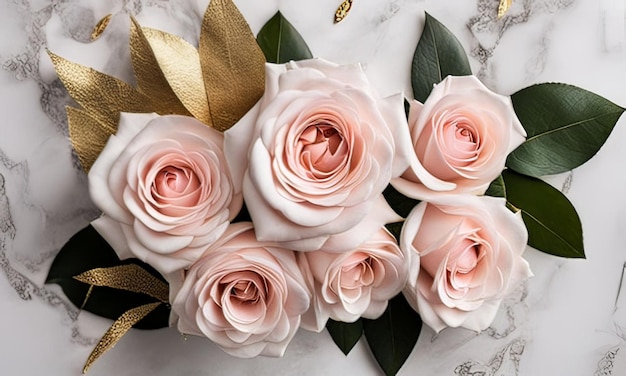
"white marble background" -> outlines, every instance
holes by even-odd
[[[70,150],[64,108],[70,101],[54,73],[44,49],[125,79],[131,80],[125,36],[129,14],[134,14],[143,25],[174,32],[195,43],[206,0],[1,0],[0,9],[0,269],[0,373],[4,375],[78,375],[87,356],[110,322],[81,312],[67,302],[57,286],[42,285],[51,260],[68,238],[99,214],[87,198],[86,179]],[[332,19],[340,0],[294,1],[235,0],[255,33],[279,9],[301,32],[315,55],[342,63],[361,62],[383,95],[402,90],[410,93],[409,76],[410,61],[423,24],[425,9],[450,28],[469,52],[473,70],[491,88],[506,95],[536,82],[561,81],[584,87],[626,107],[626,0],[515,0],[507,16],[496,20],[497,0],[354,0],[352,13],[341,23],[333,26]],[[563,260],[528,249],[526,253],[536,276],[506,301],[494,325],[479,336],[463,330],[446,330],[438,336],[425,327],[417,347],[399,374],[444,375],[626,375],[626,297],[617,298],[626,259],[626,176],[623,163],[626,159],[626,121],[623,117],[598,155],[571,174],[550,178],[550,182],[563,189],[579,211],[585,232],[586,260]],[[229,357],[207,341],[199,338],[183,339],[173,328],[153,331],[133,330],[91,368],[90,375],[353,375],[380,375],[362,340],[347,358],[335,347],[327,333],[299,332],[282,359],[241,360]],[[100,40],[87,43],[94,24],[107,13],[114,13],[110,27]]]

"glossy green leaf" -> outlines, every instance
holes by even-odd
[[[392,209],[399,215],[404,218],[406,218],[410,212],[420,201],[405,196],[399,192],[390,184],[389,184],[383,192],[383,196]]]
[[[266,58],[267,62],[280,64],[288,62],[291,60],[301,60],[313,58],[313,56],[306,43],[300,34],[293,26],[279,11],[261,28],[257,36],[257,41]]]
[[[412,63],[411,78],[413,92],[415,99],[423,103],[429,95],[434,85],[439,83],[448,75],[460,76],[472,74],[467,55],[461,44],[451,31],[433,17],[426,13],[426,19],[423,31],[414,54]]]
[[[351,350],[360,338],[363,332],[363,327],[362,320],[360,319],[352,323],[339,322],[329,319],[326,324],[326,327],[334,342],[345,355],[348,355]]]
[[[92,269],[133,263],[138,265],[164,281],[161,275],[147,264],[135,259],[120,261],[115,252],[92,226],[87,226],[72,237],[63,247],[51,265],[46,282],[60,285],[66,295],[73,304],[97,315],[115,320],[131,308],[158,301],[150,296],[112,288],[94,286],[88,298],[89,285],[72,278],[77,275]],[[138,329],[154,329],[168,326],[170,310],[167,305],[161,305],[134,326]]]
[[[493,197],[506,197],[506,191],[504,181],[502,175],[500,175],[493,181],[492,181],[487,190],[485,193],[485,195]]]
[[[506,198],[509,206],[521,210],[521,214],[528,231],[529,238],[528,243],[531,247],[552,255],[570,258],[585,258],[581,222],[575,209],[568,199],[558,190],[541,180],[516,173],[506,169],[502,174],[506,190]]]
[[[400,294],[389,301],[389,304],[382,316],[375,320],[363,319],[363,323],[364,333],[370,348],[375,358],[382,369],[387,376],[394,375],[398,372],[412,351],[418,339],[422,325],[422,321],[420,317],[410,306],[406,301],[403,295]]]
[[[507,167],[523,174],[536,177],[568,171],[584,163],[597,153],[608,137],[624,109],[596,94],[574,86],[557,83],[546,83],[528,87],[517,92],[511,97],[515,111],[527,134],[527,140],[509,155],[507,161]]]
[[[385,227],[394,237],[397,241],[399,241],[401,233],[404,223],[404,221],[400,221],[402,222],[398,222],[390,223],[386,224]]]
[[[242,222],[251,222],[252,220],[246,205],[245,202],[244,202],[240,211],[237,215],[231,222],[231,223]]]

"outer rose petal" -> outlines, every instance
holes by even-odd
[[[381,215],[377,221],[372,209],[390,179],[407,169],[411,146],[406,144],[409,135],[400,95],[381,99],[371,87],[359,65],[341,66],[319,59],[281,64],[266,64],[266,93],[249,113],[225,133],[225,152],[237,181],[240,176],[243,182],[243,193],[259,239],[266,241],[279,241],[289,247],[302,251],[310,251],[322,248],[331,251],[339,251],[359,244],[365,239],[352,229],[380,228],[384,223]],[[309,151],[325,159],[314,159],[321,166],[334,166],[334,170],[322,171],[310,170]],[[334,145],[341,145],[341,152],[335,153]],[[340,242],[332,238],[342,238]]]
[[[106,241],[114,250],[120,259],[122,260],[134,257],[133,253],[130,250],[120,223],[105,215],[103,215],[90,223],[94,228]]]
[[[483,330],[490,325],[503,298],[520,283],[532,275],[528,264],[521,256],[526,246],[527,232],[519,213],[514,214],[505,207],[503,198],[479,197],[464,195],[440,196],[436,202],[429,203],[423,202],[416,206],[407,218],[401,234],[400,247],[410,252],[410,271],[408,281],[403,293],[412,307],[420,313],[424,322],[438,332],[446,327],[463,327],[477,331]],[[452,281],[455,268],[466,268],[467,260],[475,253],[478,262],[460,274],[461,281],[472,275],[471,283],[468,290],[455,290]],[[465,240],[469,238],[474,245],[470,249],[460,248]],[[438,261],[438,266],[432,267]]]

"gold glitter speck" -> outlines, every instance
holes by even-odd
[[[352,7],[352,4],[353,0],[344,0],[340,5],[335,12],[334,23],[338,23],[342,21],[348,14]]]
[[[91,40],[93,41],[99,38],[100,36],[104,31],[108,25],[112,17],[112,14],[109,14],[105,16],[96,24],[91,34]]]
[[[498,12],[497,17],[498,19],[502,18],[509,9],[511,5],[513,0],[500,0],[500,2],[498,8]]]

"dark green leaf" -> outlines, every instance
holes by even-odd
[[[429,95],[434,85],[439,83],[448,75],[460,76],[472,74],[467,56],[461,44],[451,31],[426,12],[426,19],[423,31],[414,54],[412,64],[411,77],[413,92],[415,99],[423,103]]]
[[[351,350],[361,337],[363,330],[362,320],[360,319],[352,323],[339,322],[329,319],[326,324],[326,327],[332,338],[335,343],[345,355],[348,355]]]
[[[395,237],[396,241],[399,241],[404,221],[399,222],[389,223],[385,225],[385,228]]]
[[[506,191],[504,181],[502,175],[500,175],[493,181],[492,181],[487,190],[484,195],[495,197],[506,197]]]
[[[570,258],[585,258],[584,251],[582,229],[578,215],[575,209],[568,199],[559,191],[550,185],[538,179],[519,174],[506,169],[502,174],[506,188],[506,197],[508,204],[520,210],[529,235],[528,244],[532,247],[549,254]]]
[[[417,342],[422,326],[422,321],[420,317],[410,306],[406,301],[403,295],[400,294],[389,301],[387,309],[382,316],[375,320],[363,319],[363,323],[364,333],[370,348],[374,356],[386,375],[395,375],[402,366],[410,354]]]
[[[303,60],[312,58],[313,56],[306,43],[297,30],[285,19],[279,11],[262,27],[257,36],[257,42],[265,55],[267,62],[280,64],[288,62],[291,60]]]
[[[235,218],[231,221],[233,223],[246,221],[244,222],[251,222],[252,220],[246,205],[245,202],[244,202],[240,211]]]
[[[408,121],[410,110],[410,101],[406,98],[405,98],[404,102],[404,106],[405,114]]]
[[[536,177],[568,171],[584,163],[597,153],[608,137],[624,109],[596,94],[574,86],[556,83],[547,83],[528,87],[517,92],[511,96],[515,111],[527,134],[527,140],[509,155],[506,166],[520,173]]]
[[[92,226],[87,226],[72,237],[63,247],[51,265],[46,283],[54,283],[60,285],[68,298],[79,308],[84,304],[83,309],[97,315],[115,320],[129,309],[148,303],[156,302],[157,300],[146,295],[112,288],[94,286],[90,295],[85,303],[85,299],[89,289],[89,285],[73,279],[74,276],[95,268],[108,267],[132,263],[140,266],[165,282],[160,274],[150,266],[136,259],[120,261],[114,251]],[[161,305],[134,326],[141,329],[154,329],[168,326],[170,310],[167,305]]]
[[[410,212],[420,201],[406,197],[399,192],[390,184],[389,184],[383,192],[383,195],[387,202],[394,211],[399,215],[405,219]]]

